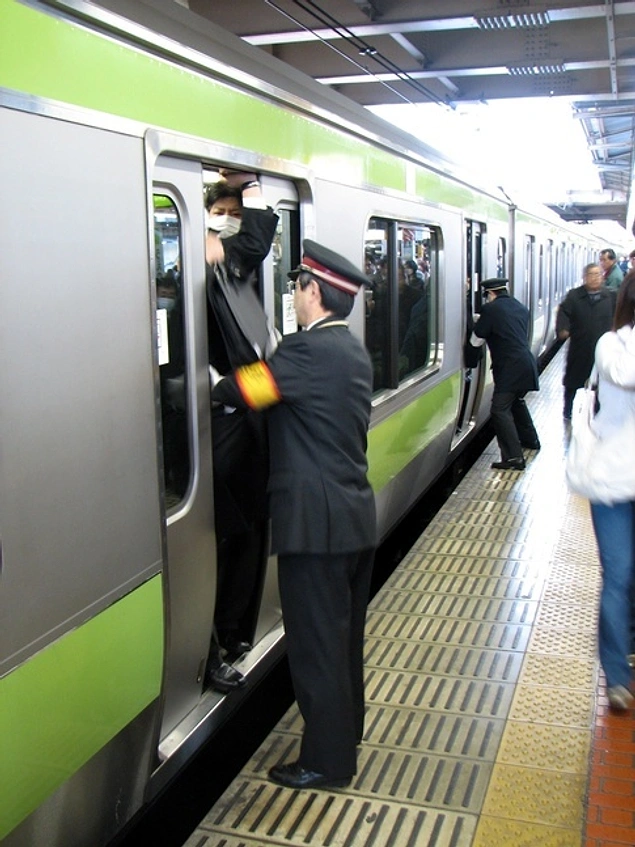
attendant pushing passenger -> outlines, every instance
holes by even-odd
[[[524,399],[526,392],[539,389],[537,365],[528,343],[529,311],[524,305],[509,295],[506,279],[486,279],[481,283],[484,299],[480,317],[475,324],[471,339],[472,346],[479,346],[486,342],[491,353],[493,376],[495,384],[491,407],[491,417],[501,453],[501,460],[492,464],[493,469],[508,470],[524,470],[525,464],[523,449],[540,450],[540,441]]]
[[[294,300],[298,321],[307,331],[286,336],[271,359],[241,368],[232,376],[220,381],[213,391],[214,400],[236,407],[256,409],[270,408],[270,501],[273,551],[278,554],[279,585],[293,687],[305,725],[299,760],[274,766],[268,774],[274,782],[292,788],[338,787],[348,784],[356,770],[356,746],[362,740],[364,720],[363,651],[364,626],[376,537],[375,500],[367,478],[366,446],[371,407],[372,367],[366,348],[349,332],[347,321],[357,290],[368,283],[366,276],[343,257],[307,239],[301,266],[289,275],[295,282]]]
[[[266,563],[268,543],[266,497],[267,469],[267,442],[263,418],[250,412],[214,403],[212,414],[215,525],[217,540],[218,581],[213,634],[205,677],[206,684],[224,692],[244,684],[244,676],[222,659],[221,647],[230,658],[250,649],[250,610],[257,599]],[[225,179],[214,184],[206,195],[207,225],[206,241],[209,362],[215,373],[222,374],[269,355],[276,344],[255,288],[256,271],[271,247],[278,218],[264,202],[255,174],[224,171]]]

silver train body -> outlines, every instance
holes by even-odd
[[[166,0],[44,3],[0,0],[0,123],[3,208],[0,260],[0,537],[0,723],[5,741],[0,836],[6,845],[104,845],[175,776],[282,654],[283,630],[277,594],[275,557],[270,557],[253,613],[253,649],[239,664],[250,681],[245,693],[226,697],[203,690],[202,675],[212,626],[216,579],[205,290],[203,190],[223,166],[258,172],[267,202],[280,213],[279,233],[261,272],[262,302],[281,333],[295,329],[286,298],[286,272],[298,262],[302,237],[312,237],[367,267],[374,284],[356,304],[350,326],[372,352],[376,379],[369,447],[370,472],[384,538],[487,420],[492,386],[488,359],[468,372],[462,357],[468,306],[479,311],[478,280],[503,274],[531,311],[531,344],[537,356],[553,345],[555,306],[603,245],[540,209],[525,209],[462,176],[433,150]],[[184,475],[180,491],[171,490],[165,412],[169,399],[161,371],[174,357],[156,290],[169,275],[179,277],[183,355],[181,373],[168,385],[181,396]],[[412,297],[426,305],[418,353],[407,344]],[[417,264],[416,298],[404,270],[409,260]]]

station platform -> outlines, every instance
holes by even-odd
[[[357,775],[347,789],[294,791],[275,786],[265,776],[272,764],[297,759],[302,721],[294,704],[186,842],[185,847],[263,847],[269,845],[360,847],[610,847],[635,844],[635,715],[610,713],[596,650],[596,625],[600,575],[588,504],[568,491],[564,475],[566,435],[561,416],[563,348],[542,374],[540,392],[527,397],[542,443],[541,452],[530,452],[525,472],[493,471],[489,465],[500,456],[494,440],[371,603],[366,628],[366,729],[359,751]]]

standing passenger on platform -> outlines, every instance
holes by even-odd
[[[358,289],[368,284],[368,279],[347,259],[312,241],[305,240],[302,264],[289,275],[295,282],[294,302],[298,321],[305,331],[284,337],[270,361],[249,365],[217,383],[212,399],[234,407],[257,409],[269,408],[270,470],[269,490],[272,527],[272,550],[278,554],[279,585],[293,687],[305,725],[298,761],[273,766],[268,773],[272,781],[290,788],[343,787],[356,772],[356,746],[362,740],[364,719],[363,636],[376,537],[374,494],[367,479],[366,446],[371,407],[372,367],[367,350],[349,331],[346,320]]]
[[[564,396],[563,417],[570,421],[573,401],[576,390],[584,385],[592,370],[596,343],[602,334],[611,329],[615,305],[615,293],[603,285],[602,271],[597,264],[589,264],[583,270],[583,285],[570,290],[558,308],[556,327],[557,335],[560,340],[569,339],[565,371],[563,376]]]
[[[615,252],[611,249],[605,249],[600,252],[599,264],[602,268],[604,275],[604,283],[608,289],[617,290],[620,286],[623,279],[623,273],[619,266]]]
[[[494,383],[494,390],[491,407],[491,417],[501,453],[501,461],[492,463],[492,468],[504,470],[524,470],[525,464],[523,449],[540,450],[540,441],[524,399],[526,392],[539,389],[537,365],[528,343],[529,309],[508,294],[506,279],[494,278],[485,280],[481,283],[484,299],[480,317],[475,324],[470,343],[475,347],[487,342],[491,354]]]
[[[609,503],[591,502],[591,513],[598,546],[602,573],[602,586],[599,617],[599,651],[601,663],[606,676],[609,703],[615,709],[622,711],[633,705],[634,699],[630,690],[632,674],[627,655],[631,652],[630,631],[632,608],[630,594],[635,573],[635,497],[629,501]],[[598,374],[598,390],[599,410],[594,421],[596,432],[601,437],[610,433],[614,438],[617,433],[617,448],[624,462],[631,463],[635,481],[635,445],[631,443],[619,444],[619,429],[628,419],[635,420],[635,271],[631,271],[625,279],[618,294],[613,330],[602,336],[596,346],[595,361]]]
[[[230,658],[249,650],[245,620],[255,600],[267,558],[267,525],[266,492],[268,461],[266,431],[261,416],[213,403],[212,412],[212,434],[214,473],[214,499],[218,579],[213,631],[205,674],[205,684],[225,693],[244,684],[245,677],[222,658],[221,647]],[[209,362],[215,373],[227,374],[237,367],[256,361],[272,352],[275,344],[256,290],[256,271],[271,248],[278,218],[264,202],[255,174],[221,171],[225,178],[211,186],[205,200],[207,213],[206,242]]]

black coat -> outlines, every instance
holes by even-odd
[[[278,219],[270,207],[265,210],[244,208],[240,232],[222,241],[226,259],[221,266],[207,266],[206,279],[208,312],[209,362],[222,374],[262,357],[265,353],[269,337],[267,319],[256,290],[256,272],[270,250]]]
[[[279,399],[269,412],[270,479],[269,490],[273,553],[341,554],[371,548],[376,545],[375,505],[373,492],[367,480],[366,445],[371,406],[372,368],[367,350],[349,331],[345,322],[326,317],[308,331],[286,336],[267,364]],[[221,381],[214,389],[213,399],[235,407],[248,405],[233,375]]]
[[[500,293],[490,302],[483,304],[480,316],[474,326],[474,332],[477,336],[486,340],[491,355],[495,392],[523,394],[539,388],[537,364],[528,344],[529,310],[517,300],[506,293]]]
[[[221,374],[229,373],[235,368],[258,360],[268,352],[270,336],[266,315],[259,299],[256,287],[256,271],[270,250],[278,218],[269,207],[265,210],[244,208],[240,232],[222,241],[226,259],[221,265],[207,266],[208,328],[209,363]],[[212,409],[212,438],[214,457],[214,497],[216,530],[220,538],[251,531],[266,518],[266,490],[268,467],[266,427],[261,417],[249,411],[235,411],[230,414],[220,406]]]
[[[569,332],[569,344],[563,383],[566,388],[575,389],[583,386],[591,372],[594,360],[595,346],[601,335],[611,330],[616,299],[614,290],[603,287],[597,292],[597,297],[591,297],[584,284],[569,291],[559,307],[557,316],[556,331],[565,330]]]

